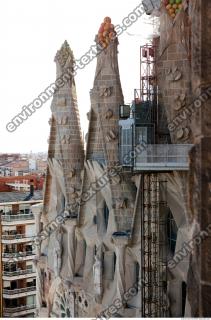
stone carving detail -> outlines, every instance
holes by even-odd
[[[75,235],[75,231],[77,220],[78,219],[69,218],[65,223],[64,228],[66,229],[67,235],[67,245],[68,253],[66,261],[64,261],[64,267],[66,274],[68,278],[69,279],[73,280],[75,273],[75,252],[76,248]]]
[[[107,97],[111,96],[113,91],[113,87],[102,87],[104,88],[100,88],[100,92],[99,93],[100,97]]]
[[[89,300],[87,296],[84,291],[85,290],[82,290],[78,292],[78,296],[77,303],[82,315],[87,317],[87,313],[89,309]]]
[[[56,294],[55,300],[56,312],[58,309],[58,317],[65,318],[73,318],[75,313],[74,307],[75,305],[75,294],[73,290],[71,288],[69,284],[63,284],[57,289]]]
[[[74,187],[70,187],[68,191],[71,193],[69,194],[73,194],[75,192],[75,188]]]
[[[56,55],[54,60],[63,68],[69,63],[69,64],[73,64],[74,58],[73,53],[69,46],[68,41],[67,43],[66,39],[62,46],[60,50],[57,51]]]
[[[100,255],[95,255],[95,262],[93,266],[93,270],[94,288],[95,296],[97,300],[101,297],[102,293],[102,261],[99,256]]]
[[[187,128],[181,128],[178,130],[176,135],[178,140],[187,140],[189,138],[190,134],[190,129],[186,127]]]
[[[111,141],[116,139],[118,137],[118,133],[113,129],[109,131],[106,136],[106,140],[107,142],[111,142]]]
[[[55,232],[54,252],[54,268],[55,278],[59,276],[60,274],[62,262],[62,235],[63,235],[61,227],[59,227]]]
[[[62,125],[64,125],[68,123],[68,116],[61,116],[63,117],[58,117],[57,120],[57,124]]]
[[[71,169],[70,170],[68,176],[69,178],[73,178],[75,176],[76,172],[77,171],[73,168]]]
[[[60,125],[61,125],[61,118],[58,117],[56,120],[56,123]]]
[[[77,192],[73,192],[72,194],[71,192],[70,198],[73,199],[77,199],[78,197],[78,193]]]
[[[125,271],[124,263],[125,257],[125,248],[128,243],[128,237],[125,236],[121,237],[122,236],[117,237],[113,235],[112,237],[115,245],[116,259],[115,278],[116,276],[116,297],[120,299],[121,300],[125,291],[125,275],[124,277]]]
[[[105,114],[105,119],[109,119],[112,118],[113,114],[113,111],[110,109],[108,109]]]
[[[122,198],[116,200],[116,208],[119,209],[123,209],[127,208],[127,205],[128,199],[124,198],[120,199]]]
[[[184,92],[183,94],[176,96],[175,100],[174,101],[175,103],[174,108],[177,112],[179,110],[186,105],[186,95]]]
[[[51,126],[52,124],[52,118],[49,118],[48,124]]]
[[[170,81],[174,82],[179,81],[182,77],[182,72],[177,68],[179,67],[175,67],[171,68],[168,68],[166,72],[166,77],[168,81]]]
[[[61,124],[65,125],[66,124],[68,123],[68,116],[65,116],[61,118]]]
[[[114,175],[116,176],[111,177],[110,182],[111,184],[116,185],[121,183],[121,176],[118,174]]]
[[[61,144],[70,144],[71,140],[71,136],[69,135],[63,135],[61,139]]]
[[[64,134],[61,139],[61,144],[66,144],[66,136]]]

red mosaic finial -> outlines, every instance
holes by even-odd
[[[164,5],[165,6],[168,13],[172,18],[176,18],[175,17],[177,14],[181,9],[183,5],[182,2],[182,0],[164,0],[162,1]]]
[[[116,33],[114,29],[114,25],[111,23],[111,19],[110,17],[106,17],[105,16],[104,21],[101,25],[98,31],[98,40],[101,45],[106,48],[112,40],[114,40],[116,36]]]

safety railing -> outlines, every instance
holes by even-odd
[[[26,292],[35,291],[36,291],[36,287],[35,286],[31,286],[31,287],[22,288],[14,289],[3,289],[3,294],[12,295]]]
[[[3,276],[13,277],[14,276],[25,275],[35,273],[35,271],[31,269],[27,269],[23,270],[9,271],[7,271],[3,270]]]
[[[3,221],[9,222],[14,221],[31,220],[34,219],[34,215],[32,214],[8,214],[10,215],[5,214],[7,215],[2,215],[1,218]]]

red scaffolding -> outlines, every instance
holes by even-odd
[[[140,47],[140,89],[141,97],[140,97],[142,101],[151,101],[153,104],[157,98],[157,89],[156,68],[156,60],[155,56],[156,50],[156,46],[152,44],[147,44],[145,45]]]

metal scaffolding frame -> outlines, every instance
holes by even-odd
[[[167,184],[165,181],[160,181],[157,173],[147,173],[142,175],[142,180],[141,193],[142,199],[141,222],[141,261],[142,283],[142,317],[163,317],[167,316],[167,300],[166,296],[167,280],[167,267],[166,244],[166,225],[165,208],[167,208],[167,204],[160,196],[161,184]]]
[[[157,87],[157,81],[156,60],[156,46],[152,43],[150,43],[140,47],[140,98],[142,102],[147,101],[151,103],[153,107],[153,114],[152,118],[154,123],[158,122],[157,121],[157,111],[158,106]]]

